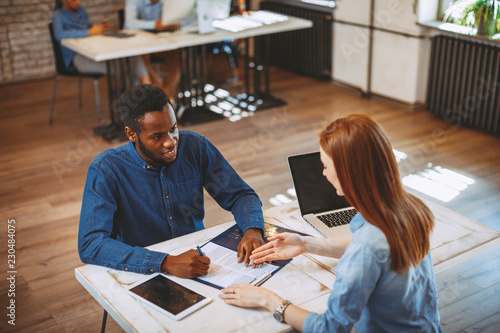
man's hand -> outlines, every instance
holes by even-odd
[[[179,29],[180,28],[180,24],[174,24],[162,25],[161,20],[162,19],[155,21],[155,30],[159,32],[166,31],[174,31]]]
[[[103,23],[105,24],[94,24],[88,31],[90,36],[100,34],[108,29],[108,23]]]
[[[210,259],[205,256],[201,256],[196,250],[192,249],[177,256],[173,255],[168,255],[165,259],[162,264],[162,270],[167,272],[175,276],[182,278],[192,278],[202,276],[207,274],[210,264]]]
[[[245,266],[248,266],[250,262],[250,256],[253,250],[263,245],[264,241],[262,237],[262,233],[261,229],[251,228],[246,231],[243,237],[238,246],[238,262],[244,261]],[[256,263],[251,265],[253,268],[257,267]]]

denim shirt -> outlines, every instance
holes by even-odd
[[[78,245],[81,262],[141,273],[160,272],[162,263],[167,254],[148,250],[144,247],[203,229],[204,209],[204,200],[203,187],[214,198],[221,207],[232,212],[236,222],[243,232],[250,228],[262,228],[264,223],[260,198],[239,176],[213,144],[201,135],[190,131],[180,131],[176,161],[157,169],[144,161],[137,152],[132,142],[114,149],[108,149],[96,157],[89,167],[83,198],[80,222]],[[117,235],[116,240],[111,238],[112,234]]]
[[[358,213],[350,223],[350,227],[353,234],[352,241],[339,261],[337,268],[337,277],[328,300],[328,307],[324,314],[320,315],[312,312],[308,314],[304,323],[304,332],[350,332],[353,325],[357,333],[370,332],[442,332],[440,324],[437,301],[437,291],[430,252],[416,268],[412,267],[401,276],[390,269],[390,252],[387,240],[382,231],[368,222]]]
[[[77,38],[89,36],[88,30],[92,27],[88,19],[87,11],[81,7],[78,8],[75,13],[73,13],[62,7],[53,12],[52,17],[52,21],[55,39],[57,40],[61,48],[62,55],[66,68],[72,69],[71,63],[75,54],[75,52],[61,45],[61,40],[67,38]]]

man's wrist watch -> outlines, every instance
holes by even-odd
[[[286,299],[284,302],[279,305],[277,309],[273,312],[273,317],[278,321],[282,323],[284,323],[285,322],[284,317],[284,312],[287,307],[292,303]]]

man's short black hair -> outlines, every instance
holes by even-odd
[[[163,109],[170,101],[163,89],[157,86],[150,84],[139,84],[128,89],[123,93],[118,102],[118,107],[123,123],[137,133],[140,133],[141,127],[141,123],[146,113],[156,111],[162,111]]]

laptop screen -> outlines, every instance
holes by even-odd
[[[323,170],[323,165],[321,161],[319,152],[290,156],[288,158],[288,162],[297,198],[302,215],[320,213],[328,211],[350,207],[352,207],[343,196],[338,196],[335,189],[322,174]]]

